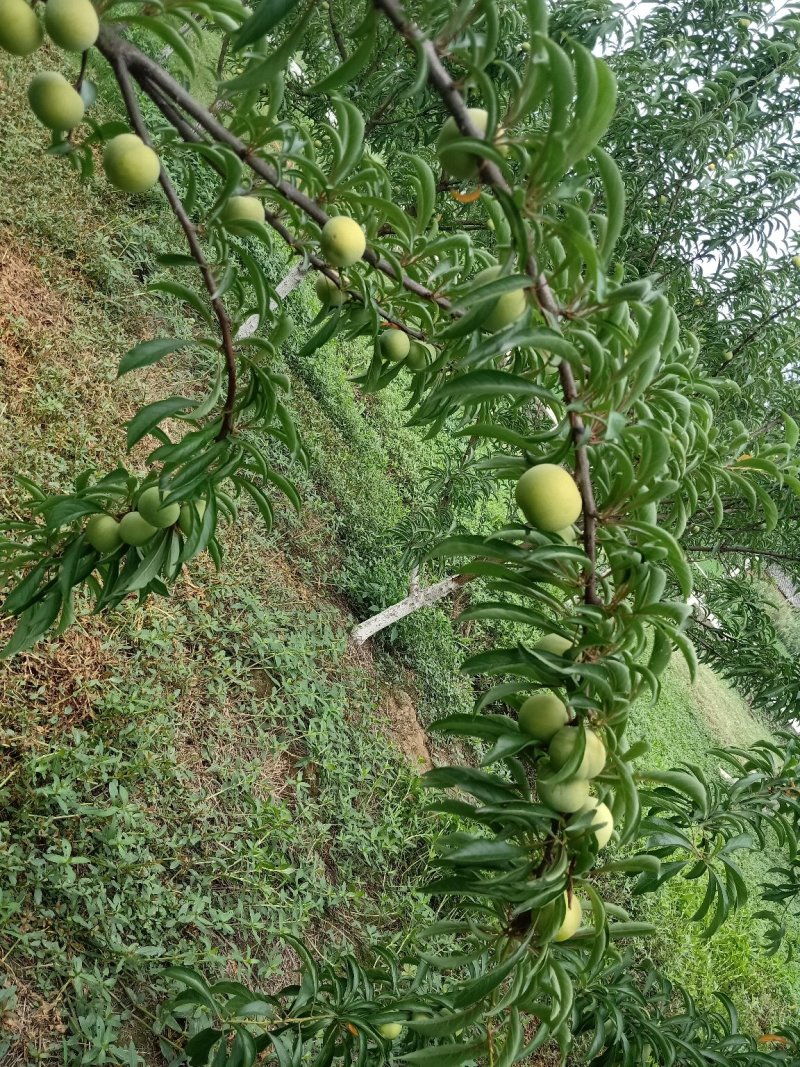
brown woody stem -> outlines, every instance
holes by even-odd
[[[227,373],[227,392],[222,414],[222,424],[216,440],[223,440],[229,436],[233,428],[233,417],[237,385],[237,367],[230,319],[222,301],[216,294],[217,282],[213,272],[204,255],[194,226],[188,216],[163,166],[160,170],[159,181],[169,204],[184,232],[191,252],[199,268],[220,328]],[[115,51],[106,52],[98,40],[98,46],[109,62],[115,75],[134,131],[147,145],[151,143],[130,78],[125,58]]]

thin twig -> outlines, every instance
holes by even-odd
[[[764,549],[737,545],[720,545],[718,546],[684,546],[684,550],[689,556],[693,553],[716,554],[737,554],[761,557],[796,563],[800,563],[800,557]]]
[[[195,229],[163,166],[160,170],[159,180],[168,202],[184,232],[191,252],[198,265],[220,328],[227,373],[227,392],[222,414],[222,424],[216,439],[223,440],[229,436],[233,428],[233,417],[237,384],[237,367],[230,319],[222,301],[217,295],[217,282],[200,246]],[[115,52],[107,56],[118,83],[133,129],[146,144],[151,144],[149,134],[143,119],[124,58]]]

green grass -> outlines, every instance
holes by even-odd
[[[158,974],[175,960],[267,985],[297,964],[280,933],[295,930],[322,953],[380,936],[399,943],[429,914],[415,887],[429,855],[430,824],[423,819],[412,766],[400,749],[415,722],[385,716],[394,690],[406,688],[426,716],[470,704],[469,685],[456,670],[464,649],[443,609],[418,620],[401,656],[350,654],[345,637],[356,616],[384,597],[403,594],[408,570],[391,530],[413,505],[416,466],[435,460],[438,448],[406,428],[401,387],[371,402],[368,421],[347,375],[364,351],[331,345],[298,375],[293,407],[309,449],[309,472],[288,468],[306,500],[301,518],[279,503],[273,534],[245,507],[239,525],[224,532],[225,570],[217,577],[206,561],[195,564],[172,598],[81,621],[59,640],[45,643],[0,670],[0,1052],[5,1063],[163,1063],[151,1026],[165,987]],[[5,425],[0,446],[0,510],[7,515],[18,506],[12,477],[23,470],[52,490],[64,489],[87,464],[106,470],[123,457],[123,421],[142,403],[196,382],[203,368],[179,359],[115,383],[118,358],[138,340],[198,328],[175,304],[147,294],[142,283],[156,254],[179,247],[180,237],[157,194],[121,198],[98,175],[83,187],[65,161],[45,156],[46,136],[26,113],[20,65],[2,62],[5,134],[0,149],[0,214],[5,226],[0,262],[0,404]],[[317,313],[306,290],[290,301],[301,326]],[[264,268],[275,282],[287,269],[282,251],[264,254]],[[127,460],[142,470],[143,451]]]

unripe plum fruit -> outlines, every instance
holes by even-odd
[[[40,22],[35,13],[25,0],[0,0],[0,48],[16,56],[26,56],[32,54],[39,46],[43,38],[43,30]]]
[[[487,332],[496,332],[510,325],[522,316],[526,312],[527,304],[523,289],[516,289],[502,294],[492,303],[485,304],[485,316],[482,321],[481,328]],[[500,276],[502,267],[497,265],[486,268],[475,277],[474,282],[481,284],[489,283]]]
[[[566,914],[561,926],[552,939],[556,942],[562,942],[570,939],[577,931],[581,925],[582,915],[582,906],[578,898],[574,894],[570,903],[568,893],[565,892]]]
[[[138,511],[132,511],[123,516],[119,524],[119,533],[123,543],[133,546],[141,546],[145,544],[158,532],[156,528],[146,521]]]
[[[396,1022],[392,1022],[388,1023],[385,1023],[378,1026],[378,1032],[384,1039],[392,1041],[399,1037],[403,1030],[403,1024]]]
[[[480,157],[472,153],[448,147],[454,142],[463,138],[454,118],[450,117],[445,121],[437,140],[436,151],[442,167],[453,177],[464,180],[476,177],[479,171]],[[485,109],[469,108],[468,113],[473,124],[479,131],[482,137],[485,137],[488,123],[488,113]]]
[[[99,22],[97,14],[90,0],[48,0],[45,10],[45,27],[52,40],[63,49],[76,52],[82,52],[90,48],[96,42],[99,32]]]
[[[72,129],[82,121],[85,109],[84,103],[80,95],[61,73],[51,71],[38,73],[33,79],[28,90],[28,97],[31,108],[36,116],[43,125],[52,130],[68,131]]]
[[[131,193],[140,193],[150,188],[158,181],[160,173],[160,162],[156,153],[137,136],[133,134],[121,134],[108,142],[103,153],[103,163],[106,176],[111,184],[120,190]]]
[[[566,706],[560,698],[550,691],[543,691],[534,694],[525,701],[520,708],[518,718],[520,729],[525,733],[541,741],[548,741],[560,729],[565,726],[569,719],[569,714]]]
[[[94,549],[104,555],[110,553],[120,546],[122,539],[120,533],[120,525],[112,516],[105,514],[100,514],[92,517],[87,524],[85,532],[86,540]]]
[[[553,768],[547,761],[543,761],[539,768],[542,778],[537,779],[537,789],[540,797],[544,804],[558,812],[571,814],[581,809],[589,799],[590,794],[588,781],[584,778],[575,777],[562,782],[547,782],[546,776]]]
[[[164,528],[174,525],[180,517],[180,504],[176,502],[166,506],[162,505],[163,497],[158,486],[150,486],[140,494],[137,504],[138,513],[152,526],[158,528]]]
[[[590,798],[577,814],[582,815],[592,814],[593,832],[599,850],[606,847],[612,837],[614,829],[614,822],[612,813],[608,806],[594,797]]]
[[[436,352],[432,345],[425,342],[417,341],[412,341],[409,346],[409,352],[405,362],[408,369],[414,372],[424,371],[436,358]]]
[[[381,352],[385,357],[397,362],[401,361],[408,356],[410,348],[410,340],[408,336],[404,331],[392,328],[384,331],[381,335],[379,341]]]
[[[363,228],[352,218],[345,216],[337,216],[329,219],[322,230],[320,241],[321,250],[327,262],[334,266],[341,267],[347,267],[358,261],[363,255],[366,249],[366,238]]]
[[[194,522],[194,516],[191,505],[187,503],[181,506],[178,521],[179,528],[184,535],[189,536],[193,530]],[[199,499],[193,502],[198,518],[202,522],[207,506],[207,501],[203,499]]]
[[[585,747],[581,762],[575,774],[578,778],[591,779],[602,773],[607,756],[605,745],[597,734],[589,729],[585,730]],[[566,726],[553,735],[548,750],[549,759],[554,768],[561,769],[568,761],[575,751],[580,733],[578,728]]]
[[[558,634],[552,633],[545,636],[535,643],[534,648],[537,651],[543,651],[555,655],[564,656],[572,646],[572,642]]]
[[[317,277],[315,284],[316,293],[322,304],[326,306],[341,306],[347,298],[346,292],[338,287],[335,282],[325,275],[320,273]]]
[[[527,469],[517,482],[515,493],[517,503],[530,524],[545,532],[556,532],[575,522],[581,514],[582,504],[580,493],[571,475],[559,465],[543,463]]]
[[[235,223],[243,220],[261,222],[265,222],[265,210],[263,202],[256,197],[247,195],[231,196],[226,203],[221,213],[222,220],[226,223]]]

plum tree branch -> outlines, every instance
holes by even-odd
[[[331,217],[315,200],[290,183],[282,179],[273,165],[261,158],[197,101],[165,70],[156,62],[107,26],[103,26],[96,45],[109,62],[112,56],[120,57],[134,78],[144,87],[143,83],[148,81],[158,86],[171,101],[192,118],[218,142],[227,146],[250,168],[278,192],[285,200],[298,208],[322,228]],[[425,299],[431,300],[449,313],[452,309],[451,302],[407,275],[397,273],[390,262],[368,247],[362,259],[382,273],[396,281],[409,291]]]
[[[155,104],[165,118],[187,143],[204,143],[204,138],[179,112],[158,85],[148,78],[142,78],[140,84],[144,92]],[[339,279],[336,273],[321,257],[309,252],[282,222],[277,214],[268,210],[264,204],[265,221],[297,255],[303,257],[304,261],[338,285]],[[379,306],[378,310],[385,320],[394,324],[416,339],[423,339],[427,336],[423,332],[403,324]],[[360,300],[360,293],[350,292],[354,298]]]
[[[568,408],[572,439],[576,456],[576,481],[581,495],[584,520],[583,539],[584,549],[590,562],[590,569],[586,581],[585,598],[587,603],[598,604],[596,566],[596,536],[598,516],[586,446],[588,435],[582,419],[577,409],[578,391],[572,368],[563,359],[559,367],[560,382]],[[429,84],[438,92],[460,131],[466,137],[482,139],[483,135],[471,120],[467,106],[460,91],[444,64],[437,46],[412,22],[407,19],[398,0],[373,0],[375,7],[381,11],[411,47],[422,52],[427,63]],[[544,273],[540,270],[533,252],[529,250],[523,268],[530,278],[535,299],[546,320],[553,324],[565,313],[557,302]],[[512,199],[513,191],[497,164],[484,158],[480,163],[480,177],[501,197],[501,202]]]
[[[222,423],[216,440],[223,440],[229,436],[233,428],[233,416],[237,385],[237,367],[230,319],[222,301],[216,294],[218,286],[213,272],[205,257],[199,242],[195,228],[188,216],[163,166],[160,167],[159,181],[169,204],[183,230],[193,257],[198,265],[220,329],[227,374],[227,392],[222,414]],[[143,119],[124,58],[115,53],[106,56],[114,73],[134,131],[147,145],[151,143],[148,131]]]

